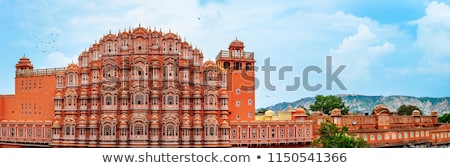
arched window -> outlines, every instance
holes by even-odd
[[[137,124],[135,124],[134,127],[133,131],[133,135],[144,135],[144,128],[143,124],[139,123]]]
[[[65,135],[69,136],[70,134],[71,136],[71,129],[70,125],[66,125],[65,128]]]
[[[241,63],[239,62],[235,62],[234,69],[237,70],[241,70],[242,68],[241,67]]]
[[[67,99],[67,104],[68,106],[72,106],[72,96],[68,96]]]
[[[251,63],[246,63],[246,70],[252,70],[252,66]]]
[[[169,105],[173,105],[174,104],[174,100],[173,96],[168,96],[168,103]]]
[[[111,105],[112,104],[112,100],[111,96],[106,96],[105,101],[105,105]]]
[[[230,68],[230,62],[224,62],[224,69],[229,70]]]
[[[214,99],[212,95],[210,96],[209,97],[209,105],[212,106],[213,105]]]
[[[144,104],[144,96],[141,94],[136,94],[135,99],[135,103],[139,105]]]
[[[214,136],[215,135],[215,131],[213,126],[210,127],[210,133],[209,131],[210,135],[210,136]]]
[[[69,85],[73,85],[73,77],[71,76],[73,76],[71,73],[68,77],[68,81]]]
[[[169,136],[174,136],[175,132],[174,130],[174,126],[173,125],[169,125],[168,127],[167,125],[166,135]]]
[[[108,124],[104,126],[103,135],[108,136],[112,135],[112,130],[110,125]]]

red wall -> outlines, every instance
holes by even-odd
[[[12,114],[13,116],[13,110],[15,114],[16,112],[16,100],[14,95],[2,95],[0,99],[0,120],[9,120],[9,118]]]

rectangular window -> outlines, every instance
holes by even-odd
[[[257,129],[256,128],[252,128],[252,139],[257,139]]]
[[[231,139],[232,138],[233,139],[237,139],[237,133],[236,129],[232,129]]]
[[[2,131],[2,137],[6,137],[6,128],[3,128]]]
[[[242,132],[241,140],[242,139],[247,139],[247,129],[243,129]]]
[[[297,137],[302,137],[303,136],[302,133],[302,129],[301,128],[297,128]]]
[[[262,139],[266,139],[266,135],[267,133],[265,128],[264,128],[262,129],[261,130],[261,135],[260,135]]]
[[[50,128],[46,128],[45,131],[45,137],[47,138],[51,138],[52,132],[51,134],[51,129]]]
[[[23,130],[24,132],[23,128],[19,128],[19,132],[18,136],[21,137],[25,136],[24,135],[24,134]]]
[[[11,128],[10,133],[11,137],[15,137],[16,133],[15,135],[15,128]]]
[[[27,130],[27,137],[31,137],[32,135],[32,130],[33,129],[29,128]]]
[[[37,128],[36,131],[36,138],[40,138],[41,136],[41,128]]]

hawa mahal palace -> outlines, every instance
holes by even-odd
[[[24,56],[16,63],[15,88],[15,95],[0,95],[0,143],[24,146],[75,147],[307,147],[319,134],[320,123],[328,120],[340,126],[348,126],[351,133],[366,140],[372,146],[377,147],[411,145],[435,145],[448,144],[450,140],[450,125],[437,123],[437,112],[432,112],[430,116],[422,116],[416,112],[411,116],[396,116],[391,114],[388,109],[381,105],[375,107],[371,116],[364,116],[359,114],[341,115],[340,110],[335,110],[328,116],[316,111],[308,116],[304,109],[291,109],[276,113],[270,110],[262,114],[255,114],[254,53],[245,51],[243,42],[236,39],[229,44],[228,49],[219,51],[215,61],[205,61],[201,51],[175,34],[139,27],[114,34],[108,33],[80,54],[77,62],[61,68],[35,69],[30,59]]]

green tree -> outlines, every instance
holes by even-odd
[[[397,115],[411,115],[414,110],[419,110],[421,115],[423,115],[422,109],[421,111],[417,106],[413,105],[401,105],[397,110]]]
[[[310,114],[309,110],[306,110],[308,109],[301,105],[298,105],[297,108],[301,108],[305,110],[307,115],[309,116]]]
[[[341,112],[343,115],[347,115],[349,111],[349,107],[347,106],[346,106],[341,97],[339,97],[332,95],[326,96],[320,95],[318,95],[314,98],[316,99],[314,103],[315,104],[310,105],[310,109],[313,111],[321,111],[326,114],[328,115],[330,114],[332,110],[336,108],[341,110]]]
[[[265,108],[261,108],[257,110],[257,113],[264,113],[269,109]]]
[[[448,114],[441,115],[443,116],[438,117],[438,122],[441,123],[450,123],[450,114],[446,113]]]
[[[368,143],[363,139],[352,136],[348,134],[348,129],[345,125],[341,128],[337,127],[336,124],[335,124],[328,121],[326,122],[321,123],[321,126],[319,130],[320,134],[319,138],[313,141],[312,145],[314,146],[312,147],[334,148],[363,148],[370,147]]]

